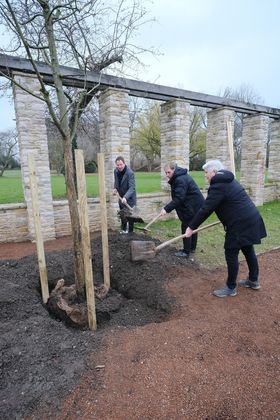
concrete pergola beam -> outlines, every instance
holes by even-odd
[[[222,97],[211,95],[160,85],[129,79],[103,74],[97,72],[89,71],[85,73],[80,69],[65,66],[61,66],[61,72],[64,85],[73,87],[91,89],[95,87],[95,91],[102,91],[110,87],[114,88],[125,89],[132,96],[163,101],[167,101],[177,99],[181,99],[186,101],[192,105],[210,108],[215,108],[226,107],[235,111],[247,114],[263,114],[275,119],[280,119],[280,109],[255,104],[245,103]],[[30,60],[18,57],[0,54],[0,74],[12,77],[14,71],[18,71],[23,73],[36,74]],[[46,64],[42,62],[36,62],[37,68],[46,83],[51,85],[53,81],[51,68]]]

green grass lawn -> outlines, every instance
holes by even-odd
[[[5,172],[3,177],[0,177],[0,204],[17,203],[24,202],[24,200],[20,170],[11,170]],[[160,173],[156,172],[151,173],[137,172],[135,173],[137,193],[146,193],[161,191],[160,182]],[[65,180],[63,175],[52,175],[51,178],[52,193],[53,199],[61,199],[66,198]],[[96,197],[99,195],[98,178],[98,174],[86,174],[87,188],[87,193],[88,197]],[[204,187],[204,177],[203,172],[193,172],[192,175],[200,187]]]
[[[23,191],[20,170],[10,170],[4,172],[4,176],[0,177],[0,204],[19,203],[24,201]],[[138,193],[144,193],[157,192],[161,190],[160,183],[160,173],[158,172],[149,173],[145,172],[135,172],[137,194]],[[52,175],[51,177],[52,195],[54,200],[62,199],[66,198],[65,180],[63,175]],[[86,174],[87,188],[87,193],[88,197],[97,197],[99,194],[98,179],[98,174]],[[205,184],[204,171],[191,171],[190,174],[196,182],[200,188],[204,188]],[[235,175],[239,180],[239,172]]]

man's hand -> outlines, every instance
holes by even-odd
[[[124,196],[121,200],[123,204],[127,204],[127,200]]]
[[[186,238],[191,237],[193,233],[193,231],[189,226],[186,230],[185,234]]]
[[[164,208],[160,211],[159,215],[160,213],[160,216],[163,216],[167,214],[166,210]]]

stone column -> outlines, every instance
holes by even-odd
[[[241,151],[241,168],[240,183],[247,189],[250,196],[256,205],[262,205],[264,201],[264,187],[265,173],[266,151],[266,145],[268,134],[269,117],[261,114],[245,117],[243,121],[243,127]]]
[[[280,181],[280,124],[279,120],[278,120],[271,122],[271,135],[269,153],[269,158],[268,179],[270,181]]]
[[[190,116],[189,110],[190,108],[190,104],[182,100],[172,100],[161,104],[160,128],[161,150],[161,186],[163,190],[167,189],[168,187],[164,170],[164,165],[168,162],[172,161],[177,163],[180,166],[189,168],[189,138]]]
[[[232,132],[233,134],[234,120],[235,112],[227,108],[220,108],[214,110],[208,111],[207,116],[207,125],[206,148],[206,161],[214,159],[219,159],[224,165],[227,169],[231,170],[231,166],[228,136],[227,122],[230,121],[232,128]]]
[[[103,154],[104,152],[105,163],[106,189],[108,194],[112,191],[113,185],[113,172],[115,168],[115,158],[120,155],[124,157],[126,164],[130,167],[130,135],[129,128],[130,124],[129,115],[129,96],[126,90],[112,88],[108,88],[101,94],[99,99],[100,129],[100,149]],[[110,223],[116,224],[117,222],[116,214],[118,207],[116,198],[109,195],[110,207],[109,206],[108,216]]]
[[[41,217],[42,235],[44,240],[55,239],[55,233],[54,214],[51,187],[51,182],[47,138],[47,134],[45,122],[45,111],[44,102],[28,93],[17,86],[13,85],[14,102],[19,143],[24,196],[27,206],[29,236],[32,241],[35,237],[35,233],[31,197],[30,191],[28,161],[28,156],[30,152],[34,153],[37,170],[40,215]],[[16,82],[30,91],[39,96],[40,94],[40,85],[36,77],[20,73],[14,73],[14,77]]]

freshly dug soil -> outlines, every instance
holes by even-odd
[[[220,299],[213,296],[211,290],[222,285],[226,275],[224,267],[210,272],[194,262],[174,257],[174,247],[164,248],[154,259],[137,263],[130,260],[130,240],[152,240],[144,235],[120,235],[111,233],[109,237],[111,290],[103,300],[96,299],[98,328],[96,332],[83,328],[73,328],[51,315],[41,301],[37,260],[34,244],[0,244],[0,307],[1,311],[0,342],[1,359],[0,419],[96,419],[100,420],[161,419],[280,419],[280,304],[280,249],[259,256],[262,289],[258,291],[239,288],[237,297]],[[64,278],[67,285],[73,284],[73,263],[70,237],[46,243],[46,257],[50,290],[54,288],[59,279]],[[95,286],[103,283],[101,238],[96,236],[92,241],[93,271]],[[240,279],[247,275],[245,263],[240,263]]]

